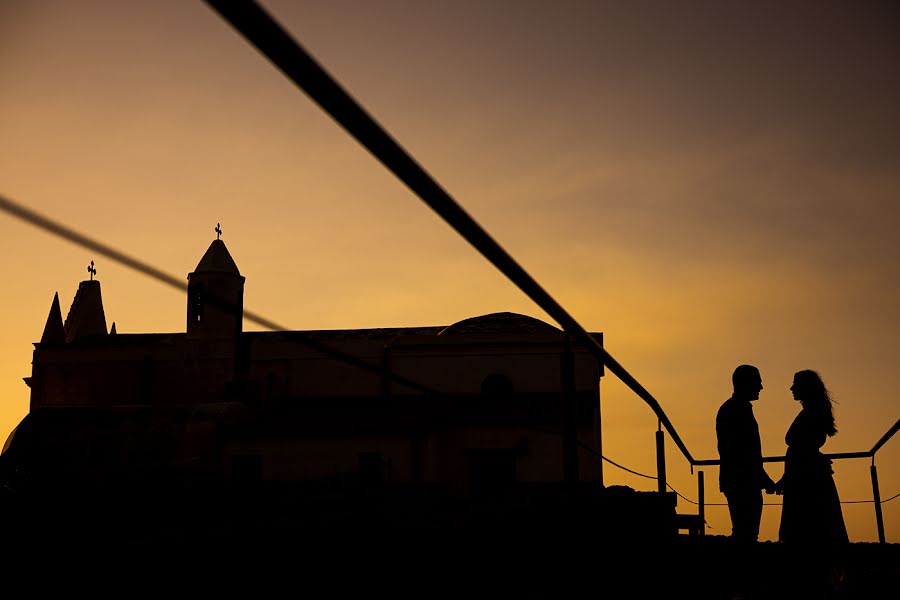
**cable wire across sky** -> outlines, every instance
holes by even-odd
[[[687,460],[693,464],[694,459],[656,399],[620,364],[450,196],[436,180],[424,170],[374,118],[270,15],[258,4],[250,0],[205,0],[207,4],[268,59],[424,202],[437,213],[454,229],[577,341],[590,351],[612,372],[650,406]]]

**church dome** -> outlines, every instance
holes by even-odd
[[[468,318],[453,324],[440,331],[437,335],[505,333],[521,333],[525,334],[546,333],[560,333],[561,330],[541,320],[525,315],[508,312],[500,312]]]

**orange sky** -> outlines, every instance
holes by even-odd
[[[837,399],[838,434],[825,445],[825,452],[868,451],[898,418],[900,270],[900,13],[891,2],[748,3],[384,1],[264,2],[268,9],[565,309],[588,330],[604,332],[607,350],[658,398],[695,458],[715,458],[714,419],[738,363],[759,365],[766,388],[755,407],[766,455],[784,454],[784,433],[798,410],[788,391],[795,370],[818,369]],[[229,248],[246,279],[245,307],[294,329],[437,325],[500,310],[550,319],[201,2],[0,1],[0,193],[179,277],[193,270],[220,222]],[[95,260],[108,318],[121,333],[183,331],[186,304],[176,291],[0,212],[0,252],[6,272],[0,294],[0,438],[28,411],[28,391],[23,382],[55,291],[65,312],[90,260]],[[605,456],[636,471],[653,475],[655,418],[644,403],[609,376],[602,381]],[[836,479],[843,500],[871,500],[868,460],[838,462]],[[900,436],[881,449],[876,460],[883,499],[900,493]],[[843,505],[851,540],[877,540],[871,503]],[[697,484],[674,446],[668,447],[669,481],[693,501]],[[655,490],[655,483],[606,466],[606,483]],[[888,541],[900,542],[899,499],[883,505]],[[731,526],[724,506],[709,506],[706,517],[713,534],[727,534]],[[777,538],[778,506],[764,513],[762,539]],[[720,504],[715,468],[706,474],[707,502]]]

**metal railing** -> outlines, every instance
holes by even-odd
[[[873,461],[870,467],[870,475],[878,538],[880,543],[886,543],[881,498],[875,459],[876,454],[900,429],[900,418],[868,451],[823,454],[829,459],[836,460],[869,458]],[[667,491],[667,486],[664,435],[661,425],[656,434],[657,470],[658,490],[662,492]],[[698,470],[698,511],[700,523],[705,523],[705,484],[703,471]],[[682,454],[691,467],[693,473],[694,467],[707,466],[720,466],[720,459],[714,459],[694,460],[687,451]],[[785,456],[762,457],[764,463],[785,462]]]

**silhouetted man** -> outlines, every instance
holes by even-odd
[[[759,370],[752,365],[739,365],[732,376],[734,394],[720,406],[716,419],[716,427],[718,450],[720,459],[719,486],[726,498],[732,523],[732,538],[737,541],[754,542],[758,539],[763,503],[762,488],[768,493],[774,493],[774,483],[763,468],[760,436],[757,422],[753,413],[751,402],[758,399],[763,386]]]

